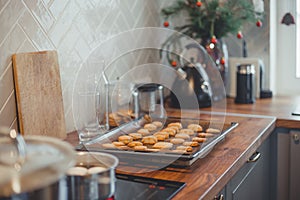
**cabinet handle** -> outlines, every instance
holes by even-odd
[[[300,139],[298,134],[293,134],[293,139],[295,143],[299,143],[299,141]]]
[[[217,197],[216,195],[214,198],[214,200],[225,200],[225,198],[223,194],[221,194]]]
[[[257,152],[255,152],[248,160],[247,162],[250,163],[257,162],[257,160],[261,157],[261,153]]]

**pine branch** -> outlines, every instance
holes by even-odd
[[[232,0],[222,1],[221,5],[218,0],[202,0],[202,7],[196,7],[197,0],[177,0],[174,4],[166,8],[162,9],[162,14],[167,18],[171,16],[179,15],[184,11],[188,12],[189,17],[187,22],[185,26],[175,26],[175,30],[182,32],[194,37],[201,38],[208,38],[214,35],[219,38],[225,36],[229,33],[233,33],[238,31],[242,27],[243,23],[248,22],[254,22],[258,17],[262,18],[263,13],[258,13],[254,11],[253,4],[248,0]]]

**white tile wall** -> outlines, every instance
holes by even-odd
[[[4,71],[5,72],[1,75],[0,79],[2,83],[6,83],[4,84],[0,84],[0,89],[1,93],[0,98],[0,106],[3,110],[4,107],[2,106],[4,105],[8,102],[5,101],[9,100],[7,98],[12,94],[14,90],[13,85],[13,77],[11,65]]]
[[[166,0],[0,0],[0,112],[0,125],[16,127],[16,110],[12,78],[11,55],[18,52],[28,52],[54,49],[58,51],[66,124],[68,132],[74,130],[71,105],[72,105],[72,88],[76,73],[80,65],[93,49],[106,40],[122,32],[136,28],[162,26],[163,19],[160,15],[160,8],[172,3],[174,1]],[[123,73],[132,66],[136,66],[144,63],[148,60],[156,60],[156,55],[144,51],[133,54],[129,53],[123,56],[115,64],[120,66],[121,70],[117,72],[113,71],[107,72],[111,75],[117,76]],[[105,51],[110,56],[115,58],[124,49],[129,45],[134,45],[128,40],[123,40],[106,47]],[[136,44],[141,41],[145,41],[150,43],[155,41],[149,40],[149,34],[141,35],[140,33],[139,38],[132,34],[131,38]]]
[[[4,125],[12,127],[16,127],[16,108],[12,74],[11,55],[18,52],[28,52],[54,49],[58,51],[66,122],[68,132],[74,130],[71,105],[72,101],[72,86],[76,72],[79,68],[80,64],[99,43],[118,33],[135,28],[147,26],[160,26],[159,8],[161,0],[62,0],[0,0],[0,108],[0,125]],[[125,62],[140,62],[133,56]],[[141,55],[137,58],[145,60],[145,55]]]

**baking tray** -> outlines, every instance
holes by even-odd
[[[173,122],[180,122],[185,129],[188,124],[195,123],[199,124],[203,127],[204,131],[208,128],[213,128],[221,130],[219,134],[214,134],[214,137],[208,138],[206,142],[202,143],[197,147],[193,147],[193,152],[176,153],[169,151],[153,152],[149,151],[136,151],[129,149],[120,149],[116,148],[110,149],[103,148],[102,144],[108,143],[113,141],[117,141],[119,136],[134,132],[143,127],[145,123],[150,123],[143,117],[128,123],[120,126],[111,130],[104,135],[95,138],[91,141],[79,144],[76,148],[78,150],[98,151],[103,152],[110,153],[115,155],[123,162],[139,164],[169,164],[183,166],[189,166],[198,159],[205,157],[213,148],[216,144],[223,140],[227,134],[231,132],[234,128],[238,126],[238,122],[222,123],[216,121],[212,121],[190,118],[179,118],[175,117],[159,118],[155,118],[151,121],[161,121],[166,125]]]

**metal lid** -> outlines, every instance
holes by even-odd
[[[0,197],[32,191],[43,188],[52,184],[59,180],[66,172],[71,167],[75,164],[75,152],[72,146],[69,144],[56,138],[44,136],[25,136],[24,140],[26,144],[26,153],[24,157],[20,157],[19,152],[20,151],[16,144],[11,138],[5,137],[0,138],[0,191]]]
[[[87,152],[77,152],[76,155],[76,166],[83,166],[89,168],[90,171],[92,167],[93,168],[98,167],[102,167],[102,168],[101,172],[106,171],[108,171],[112,169],[115,169],[119,163],[119,161],[117,157],[111,154],[100,152],[91,152],[85,151]]]
[[[141,84],[137,86],[138,90],[138,91],[143,92],[152,92],[156,90],[157,90],[157,89],[159,85],[160,84],[152,83],[148,83],[146,84]]]

